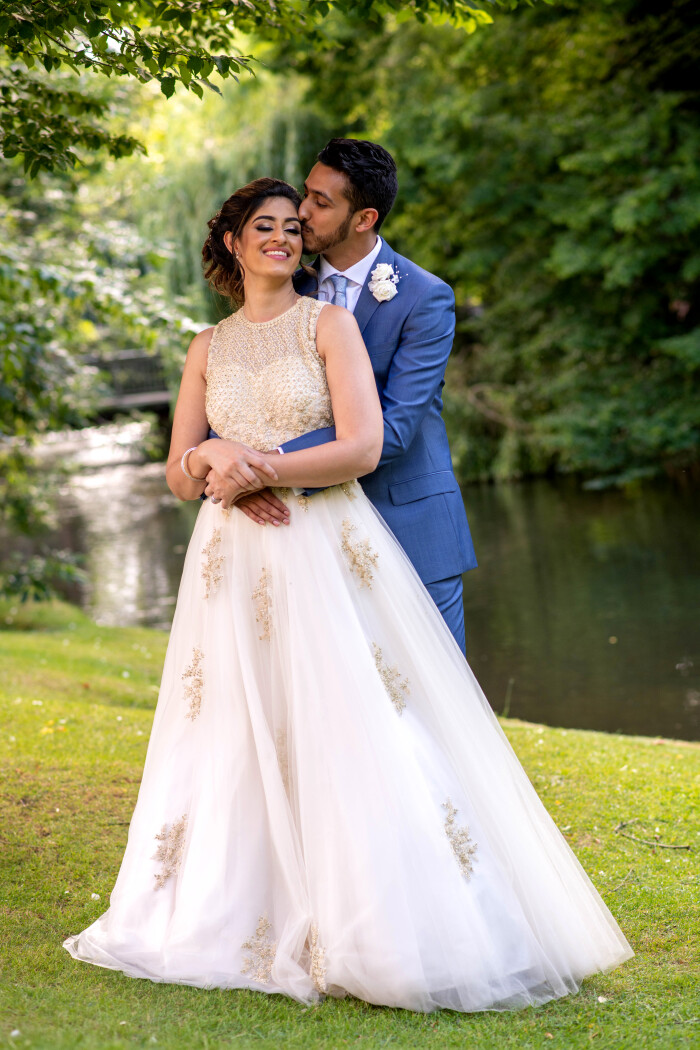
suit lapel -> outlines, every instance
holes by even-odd
[[[372,270],[381,263],[387,263],[394,266],[395,254],[386,241],[383,241],[380,251],[373,264],[360,293],[354,314],[361,332],[363,332],[375,311],[381,304],[370,292],[368,286]]]

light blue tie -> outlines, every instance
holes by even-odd
[[[347,308],[346,290],[348,282],[348,278],[340,274],[335,273],[330,275],[330,279],[334,287],[334,294],[331,303],[337,305]]]

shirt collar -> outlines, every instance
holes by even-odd
[[[329,263],[323,255],[320,259],[319,274],[319,286],[333,274],[341,273],[351,281],[361,286],[364,285],[371,267],[379,253],[383,243],[381,237],[377,236],[377,240],[373,248],[367,255],[344,271],[340,271]]]

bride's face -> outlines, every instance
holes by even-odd
[[[302,251],[301,225],[294,203],[285,197],[267,198],[247,223],[240,236],[233,241],[231,245],[246,275],[284,278],[292,275],[299,263]]]

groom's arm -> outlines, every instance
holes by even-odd
[[[334,425],[332,426],[312,431],[292,439],[279,446],[283,452],[291,452],[309,448],[335,440],[336,434]]]
[[[425,415],[441,388],[448,359],[452,346],[455,328],[455,303],[453,291],[441,281],[431,286],[418,296],[415,304],[404,324],[399,344],[393,356],[384,388],[380,395],[384,421],[384,442],[379,468],[404,454],[410,446]]]

